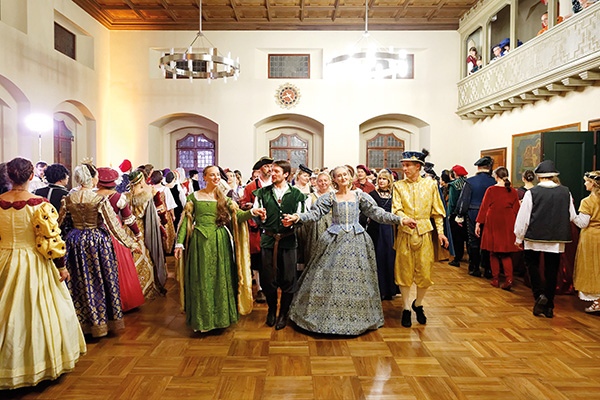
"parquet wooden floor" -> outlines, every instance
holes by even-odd
[[[249,316],[242,317],[237,325],[218,332],[194,333],[185,325],[185,318],[179,311],[177,287],[172,279],[167,297],[157,299],[126,315],[126,329],[120,334],[88,342],[88,353],[78,363],[75,371],[52,382],[43,383],[34,388],[0,392],[0,399],[172,399],[176,400],[193,399],[435,399],[600,399],[600,317],[583,313],[584,304],[574,296],[557,296],[554,320],[532,316],[533,299],[530,290],[518,280],[512,292],[492,288],[487,279],[468,277],[464,265],[459,269],[438,262],[434,270],[434,284],[423,304],[429,319],[426,327],[415,323],[409,330],[400,326],[401,302],[399,298],[384,302],[385,327],[357,337],[333,337],[304,333],[290,326],[279,332],[265,326],[266,307],[260,304]]]

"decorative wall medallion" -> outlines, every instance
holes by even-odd
[[[300,91],[296,86],[289,83],[285,83],[279,87],[276,91],[275,98],[278,105],[283,108],[289,109],[297,105],[299,101],[300,97]]]

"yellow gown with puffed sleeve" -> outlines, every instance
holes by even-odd
[[[64,282],[60,282],[59,272],[52,260],[65,255],[65,244],[61,237],[57,222],[58,214],[51,204],[40,198],[33,198],[27,201],[7,202],[0,199],[0,390],[34,385],[43,380],[55,379],[63,373],[73,370],[80,356],[86,352],[86,345],[69,292]]]

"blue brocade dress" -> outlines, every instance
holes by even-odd
[[[321,196],[311,211],[299,215],[301,221],[317,221],[332,210],[332,223],[322,235],[314,251],[314,255],[300,279],[298,292],[294,295],[289,318],[300,327],[313,332],[343,335],[357,335],[369,330],[383,326],[384,320],[378,283],[376,259],[373,242],[359,222],[360,212],[381,224],[397,224],[401,222],[401,218],[379,208],[370,196],[360,191],[355,191],[356,201],[338,202],[335,193]]]
[[[117,262],[111,239],[110,233],[130,248],[134,247],[134,242],[123,229],[108,200],[86,189],[73,192],[64,198],[58,222],[63,222],[68,215],[72,223],[72,228],[66,234],[65,240],[67,249],[65,264],[71,276],[68,286],[76,309],[78,318],[84,333],[91,333],[95,338],[107,335],[108,331],[122,329],[124,325]]]

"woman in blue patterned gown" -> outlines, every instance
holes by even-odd
[[[382,224],[400,224],[402,219],[379,208],[371,197],[361,191],[351,190],[352,184],[347,167],[337,167],[332,171],[334,192],[321,196],[311,211],[302,214],[286,215],[283,221],[288,226],[299,221],[317,221],[332,210],[332,224],[322,235],[314,250],[314,256],[300,279],[299,288],[291,305],[290,318],[300,327],[313,332],[343,335],[358,335],[368,330],[377,329],[383,325],[384,320],[378,284],[376,258],[372,240],[359,223],[359,216],[361,212],[370,218]]]
[[[63,198],[59,219],[61,226],[68,231],[65,236],[67,252],[65,257],[66,265],[71,277],[68,285],[77,313],[78,319],[84,333],[90,333],[95,337],[106,336],[109,330],[117,330],[124,327],[117,263],[109,231],[127,247],[139,251],[139,245],[129,237],[121,225],[109,202],[105,197],[97,195],[92,189],[96,186],[98,179],[96,168],[90,164],[84,164],[75,168],[74,179],[80,187]]]

